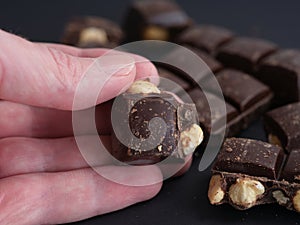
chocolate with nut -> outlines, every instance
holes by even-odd
[[[299,149],[286,154],[281,147],[260,141],[241,138],[230,138],[225,141],[221,150],[212,168],[212,177],[209,186],[208,196],[211,204],[218,205],[225,203],[229,203],[234,207],[240,210],[244,210],[260,204],[278,203],[288,209],[300,212],[300,153]]]
[[[264,120],[265,128],[268,136],[269,142],[283,147],[287,152],[291,152],[292,150],[300,148],[300,104],[299,102],[280,107],[269,112],[265,114]]]
[[[135,1],[131,6],[125,18],[124,26],[123,26],[127,36],[126,37],[127,41],[148,40],[165,40],[163,41],[173,40],[175,36],[188,27],[192,24],[192,21],[186,14],[174,1],[166,0],[144,0],[140,1]]]
[[[111,154],[119,161],[134,165],[141,165],[157,163],[169,157],[184,163],[184,158],[193,152],[198,145],[203,141],[203,133],[197,122],[197,112],[194,105],[180,102],[174,95],[166,92],[162,92],[155,86],[149,82],[145,81],[136,81],[127,91],[115,100],[116,107],[112,114],[112,118],[116,125],[113,131],[113,144]]]
[[[77,17],[70,20],[66,25],[62,39],[62,43],[79,47],[86,48],[93,48],[100,47],[113,48],[119,45],[123,38],[123,33],[120,27],[115,23],[106,19],[98,17],[87,16],[85,17]]]

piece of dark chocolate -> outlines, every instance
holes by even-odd
[[[168,79],[174,82],[182,88],[182,89],[175,88],[176,89],[170,90],[171,92],[176,94],[180,92],[183,89],[184,90],[188,90],[192,87],[191,86],[190,82],[189,82],[171,71],[158,66],[157,68],[158,70],[159,76],[164,77],[162,78]]]
[[[221,150],[220,151],[214,164],[212,170],[213,175],[210,182],[208,196],[211,203],[217,205],[227,203],[238,209],[243,210],[250,208],[255,205],[277,202],[276,200],[272,195],[272,191],[276,189],[278,185],[276,180],[279,175],[284,158],[284,152],[280,147],[266,143],[261,141],[241,138],[229,138],[231,139],[226,139]]]
[[[300,183],[300,149],[298,145],[298,149],[296,149],[290,152],[290,153],[283,169],[281,175],[280,179],[283,180],[285,180],[292,183]]]
[[[62,39],[62,43],[79,47],[86,48],[93,48],[100,47],[113,48],[119,45],[123,38],[123,33],[120,27],[115,23],[109,20],[103,18],[97,17],[87,16],[85,17],[77,17],[70,20],[66,25]]]
[[[255,140],[236,138],[232,138],[225,141],[212,169],[213,175],[210,182],[208,196],[211,204],[217,205],[225,203],[229,203],[234,207],[241,210],[247,209],[253,206],[262,204],[277,203],[291,210],[300,211],[300,149],[293,150],[289,153],[285,152],[281,147]]]
[[[209,53],[213,53],[217,48],[229,41],[233,38],[234,34],[230,31],[224,28],[211,25],[202,25],[200,26],[194,26],[186,30],[178,37],[177,42],[180,44],[187,44],[203,50]]]
[[[203,134],[201,129],[198,125],[197,118],[197,112],[194,104],[181,103],[174,95],[167,92],[162,92],[155,86],[149,82],[145,81],[136,81],[126,92],[118,97],[115,101],[116,106],[112,114],[112,120],[115,125],[113,132],[113,141],[111,154],[118,160],[125,163],[133,165],[141,165],[157,163],[169,157],[179,159],[183,163],[186,156],[192,153],[195,149],[203,140]]]
[[[218,60],[222,62],[225,66],[231,67],[242,70],[248,73],[253,73],[256,71],[256,67],[259,61],[263,58],[272,53],[276,51],[277,47],[276,45],[268,41],[256,38],[238,37],[223,45],[218,51],[216,56]]]
[[[218,73],[217,73],[216,77],[223,92],[225,99],[237,108],[241,112],[242,112],[248,109],[256,103],[265,97],[271,94],[270,89],[265,85],[249,75],[239,71],[230,69],[225,69]]]
[[[201,89],[196,88],[188,92],[188,93],[195,104],[196,108],[198,112],[198,119],[202,128],[204,129],[204,135],[206,141],[209,137],[213,125],[216,129],[216,135],[220,130],[225,129],[226,125],[220,122],[226,118],[227,128],[229,130],[231,129],[231,125],[233,120],[238,117],[238,111],[232,106],[229,103],[225,102],[225,109],[222,109],[222,100],[215,95],[211,93],[206,93],[206,96]],[[208,101],[212,104],[213,109],[210,109]]]
[[[140,1],[135,1],[132,5],[128,11],[123,27],[126,32],[126,37],[127,41],[135,41],[144,39],[149,40],[153,39],[156,40],[165,40],[163,41],[173,40],[174,37],[192,24],[192,21],[186,14],[175,2],[167,0],[144,0]]]
[[[289,103],[300,101],[300,51],[296,50],[289,49],[287,50],[281,50],[274,54],[273,54],[266,58],[260,63],[257,75],[256,74],[257,78],[266,84],[271,88],[274,93],[274,104],[278,106]]]
[[[265,128],[268,136],[269,142],[275,144],[282,146],[286,151],[290,152],[294,149],[298,149],[300,146],[300,101],[299,103],[295,103],[284,106],[281,107],[268,112],[265,116],[264,119]]]
[[[218,171],[230,172],[262,177],[266,177],[272,179],[276,179],[279,173],[282,163],[284,154],[281,148],[274,145],[256,140],[247,139],[239,138],[230,138],[225,141],[216,161],[213,167],[213,170]]]

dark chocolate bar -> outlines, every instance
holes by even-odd
[[[265,128],[268,136],[269,142],[283,147],[287,152],[291,152],[294,149],[300,149],[300,102],[298,102],[281,107],[268,112],[265,116],[264,119]]]
[[[169,157],[177,159],[183,163],[186,156],[192,153],[195,149],[203,140],[203,134],[201,129],[198,125],[197,118],[197,112],[194,104],[183,103],[178,101],[174,94],[166,92],[162,92],[154,85],[146,81],[136,81],[128,90],[116,99],[114,103],[116,106],[112,113],[114,122],[116,126],[113,130],[113,141],[111,154],[118,160],[125,163],[133,165],[141,165],[157,163]]]
[[[299,178],[300,153],[299,149],[293,151],[287,156],[281,147],[260,141],[240,138],[230,138],[225,141],[212,168],[212,177],[209,186],[208,196],[211,204],[218,205],[225,203],[229,203],[234,207],[240,210],[244,210],[260,204],[278,203],[288,209],[300,212],[300,182]]]
[[[176,41],[180,44],[187,44],[193,46],[197,48],[205,51],[209,53],[212,53],[219,47],[232,39],[234,35],[232,32],[224,28],[211,25],[203,25],[199,26],[194,26],[186,30],[180,35]]]
[[[278,106],[289,103],[300,101],[300,51],[296,50],[281,50],[276,53],[271,55],[263,60],[260,64],[259,69],[257,74],[257,78],[269,86],[273,91],[275,96],[274,99],[274,104]]]
[[[135,1],[132,5],[128,11],[123,27],[126,32],[126,37],[127,41],[134,41],[146,39],[162,40],[166,41],[169,40],[173,40],[175,36],[188,27],[192,24],[192,21],[186,14],[175,2],[167,0],[143,0],[141,1]]]
[[[253,73],[256,71],[256,67],[259,61],[263,58],[272,53],[276,51],[277,47],[276,45],[268,41],[260,39],[254,38],[242,37],[238,37],[225,44],[219,49],[217,53],[216,58],[220,61],[226,66],[242,70],[248,73]]]
[[[225,99],[237,108],[241,113],[253,106],[254,104],[262,99],[271,95],[270,89],[265,85],[249,75],[245,73],[235,70],[229,69],[225,69],[218,73],[217,73],[216,77],[223,92]]]
[[[87,16],[85,17],[77,17],[70,20],[66,25],[62,39],[62,43],[79,47],[86,48],[93,48],[100,47],[113,48],[119,45],[123,38],[123,33],[120,27],[115,23],[109,20],[103,18],[97,17]]]

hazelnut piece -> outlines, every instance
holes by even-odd
[[[254,206],[257,200],[265,191],[265,189],[263,185],[258,181],[247,178],[239,178],[235,181],[237,182],[231,186],[229,190],[229,196],[232,202],[238,206],[240,206],[246,209],[251,207]]]
[[[92,27],[88,27],[90,28],[85,28],[85,29],[81,31],[79,39],[79,45],[84,45],[90,43],[95,43],[104,44],[108,42],[108,39],[106,31],[100,28]]]
[[[208,196],[209,200],[211,204],[219,204],[223,199],[225,194],[221,187],[222,185],[222,179],[220,175],[213,175],[211,178],[209,185]]]
[[[180,148],[184,156],[186,156],[192,153],[193,153],[196,148],[203,140],[203,132],[199,125],[195,124],[192,124],[189,128],[181,132],[180,137]]]
[[[284,205],[288,203],[289,199],[289,198],[285,196],[283,192],[280,190],[275,190],[277,191],[273,191],[272,194],[273,198],[275,198],[277,202],[281,205]]]
[[[296,211],[299,212],[300,212],[300,190],[298,190],[295,195],[293,199],[293,205]]]
[[[281,142],[277,136],[272,134],[269,134],[268,137],[269,142],[272,144],[282,147],[282,143]]]
[[[151,25],[151,26],[146,27],[146,28],[143,33],[143,39],[150,40],[160,40],[167,41],[169,38],[169,34],[167,30],[158,26]]]
[[[127,91],[128,93],[135,94],[139,94],[156,93],[161,93],[159,89],[152,83],[147,81],[141,80],[137,80],[139,81],[136,81],[131,85]]]

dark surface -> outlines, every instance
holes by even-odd
[[[203,172],[198,172],[199,159],[195,159],[192,167],[188,173],[182,177],[166,181],[162,190],[157,197],[147,202],[141,203],[123,210],[76,223],[81,225],[104,224],[116,224],[129,225],[140,224],[146,225],[187,224],[215,225],[220,224],[250,224],[265,225],[300,224],[300,215],[275,205],[268,205],[256,207],[247,211],[238,211],[227,205],[215,207],[210,205],[207,198],[207,190],[209,179],[209,171]],[[178,0],[179,3],[196,22],[220,25],[228,28],[241,35],[265,38],[285,48],[300,48],[299,11],[300,4],[297,0],[286,3],[282,1],[253,1],[247,0],[243,1],[235,0],[230,1],[208,0],[199,1],[195,0],[188,1]],[[77,0],[53,1],[41,1],[35,0],[21,1],[12,0],[1,2],[0,13],[0,28],[10,31],[36,41],[59,42],[64,24],[70,17],[80,15],[99,15],[120,23],[129,1],[113,0],[107,1],[91,0],[81,1]],[[265,134],[262,128],[261,122],[257,122],[244,131],[240,136],[265,140]]]

